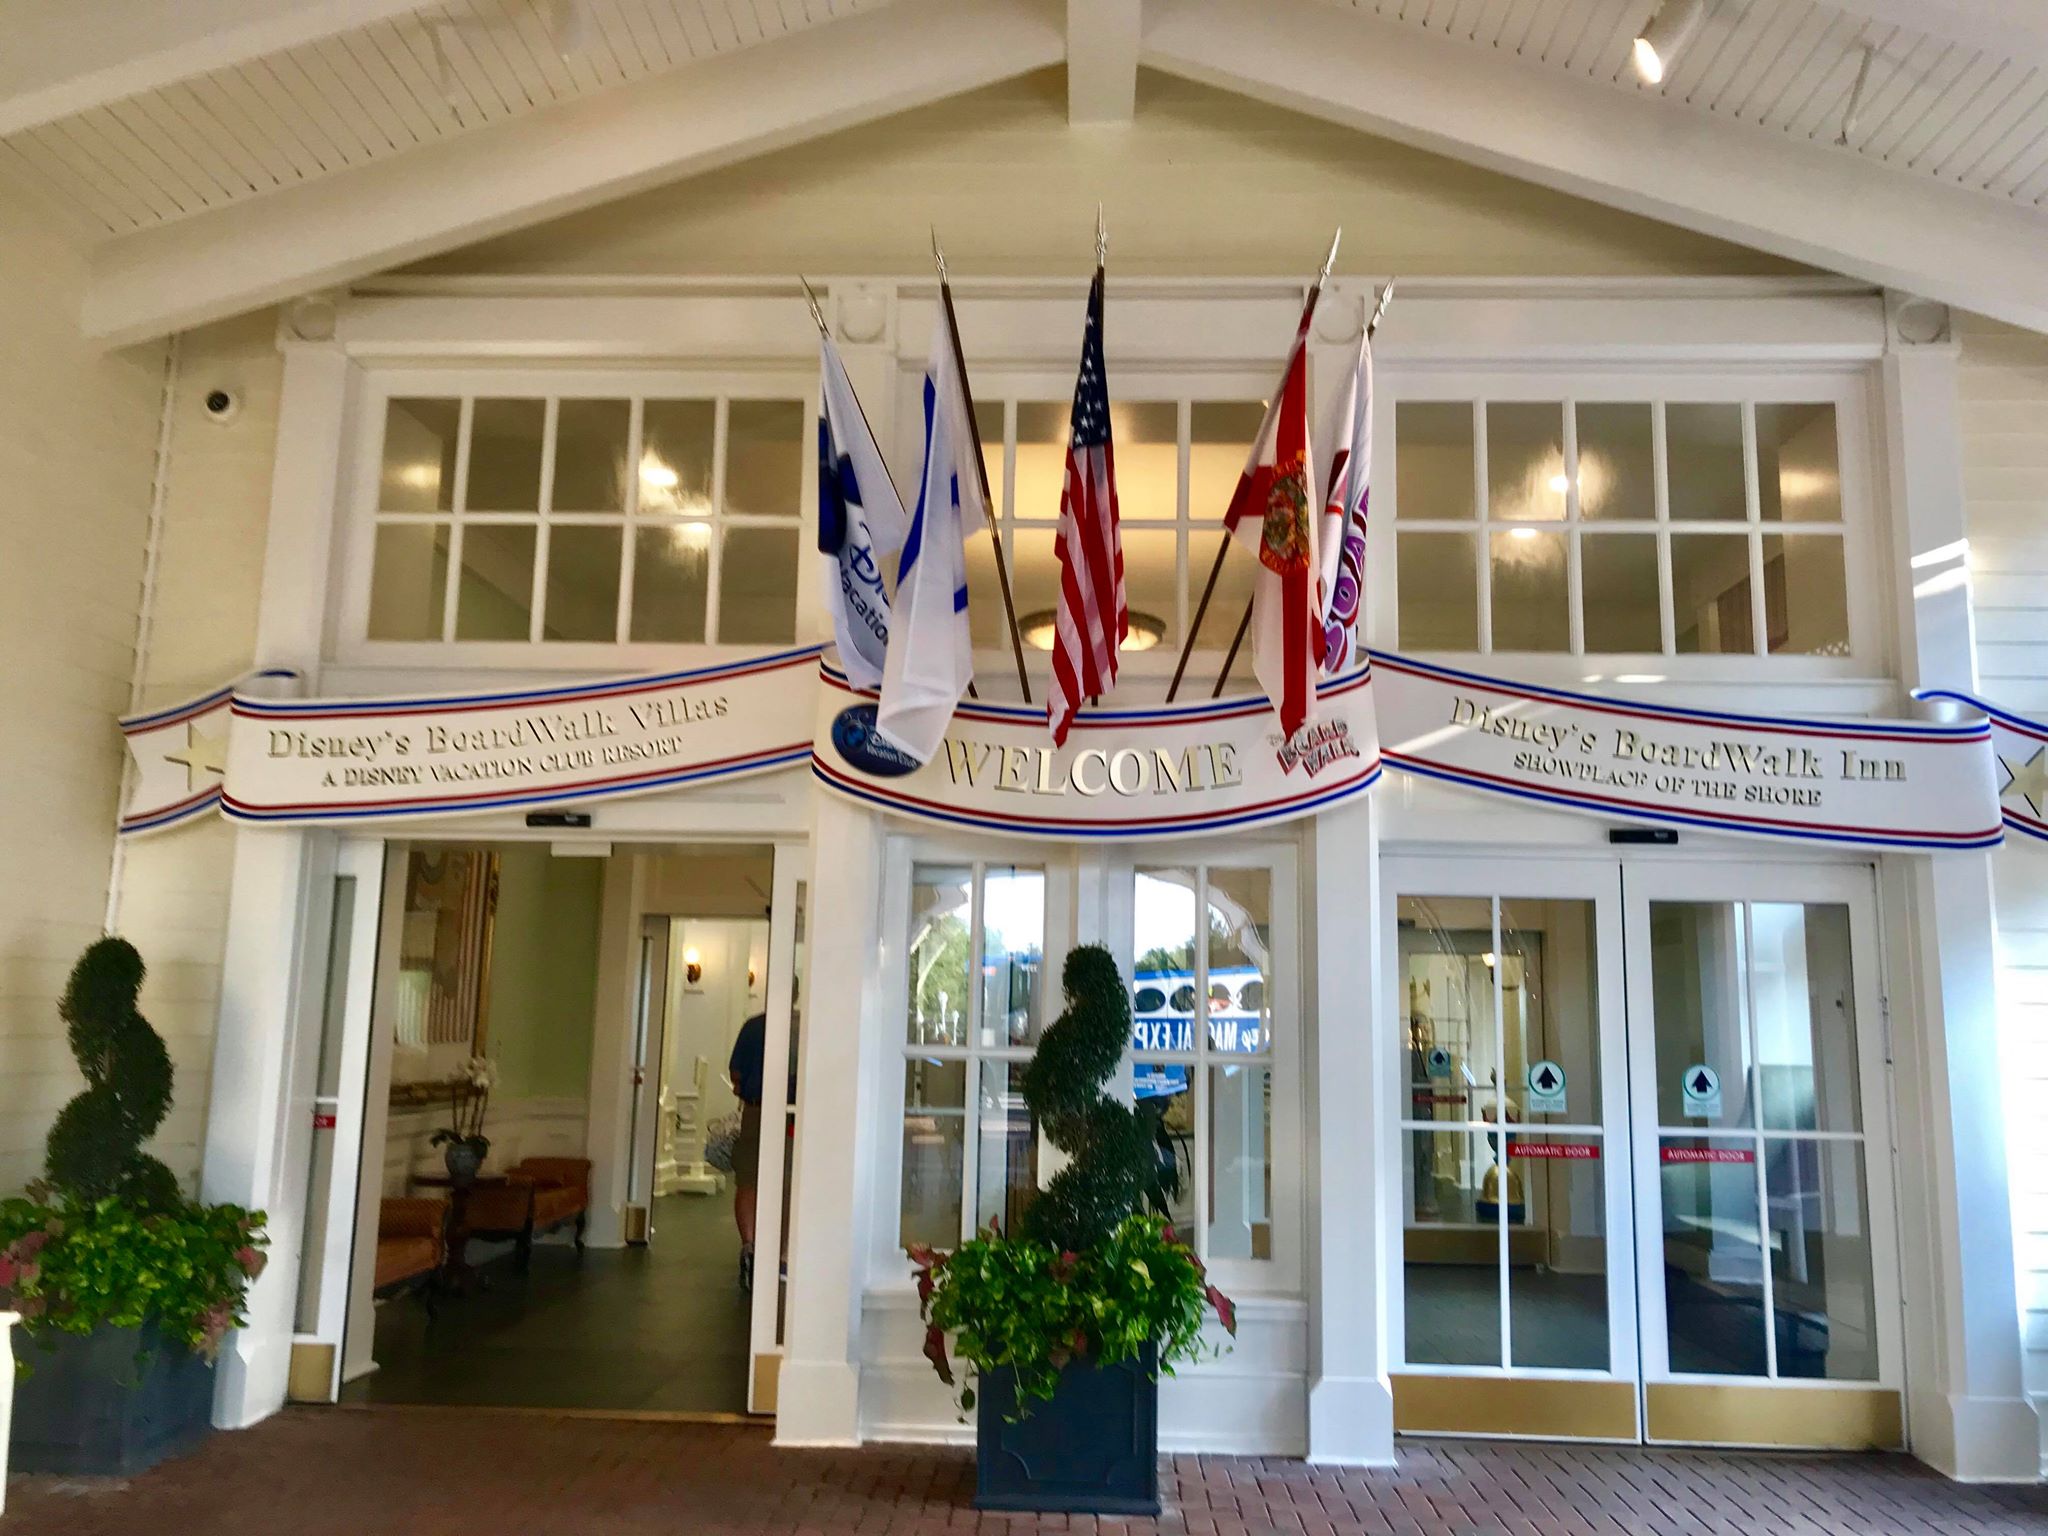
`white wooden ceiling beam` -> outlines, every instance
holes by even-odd
[[[111,240],[96,249],[80,322],[86,335],[109,345],[129,344],[326,287],[1061,62],[1066,44],[1056,15],[1031,0],[900,0],[881,9],[595,95],[230,207]]]
[[[1070,125],[1127,124],[1133,120],[1140,44],[1141,0],[1066,0],[1068,111]]]
[[[2048,215],[1863,161],[1848,152],[1793,141],[1538,68],[1333,5],[1266,0],[1150,0],[1141,60],[1148,67],[1241,93],[1715,237],[2048,332],[2048,285],[2042,278]]]
[[[6,34],[0,53],[0,137],[189,78],[417,10],[424,0],[72,0],[62,3],[4,6]]]

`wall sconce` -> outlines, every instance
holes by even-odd
[[[683,956],[686,977],[689,983],[696,984],[701,980],[703,969],[700,953],[696,947],[690,946],[685,948]]]

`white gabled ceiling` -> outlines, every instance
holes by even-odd
[[[1073,124],[1127,121],[1140,65],[1199,80],[1764,250],[2048,331],[2048,0],[1711,0],[1704,24],[1660,88],[1639,83],[1629,49],[1657,0],[439,0],[77,0],[26,15],[0,61],[0,172],[34,187],[81,226],[95,247],[82,327],[105,342],[135,341],[335,283],[1065,60]]]
[[[1327,0],[1339,6],[1616,89],[1783,138],[1833,148],[1888,168],[2035,207],[2048,206],[2048,3],[1948,0],[1726,0],[1709,6],[1697,33],[1659,87],[1643,85],[1631,65],[1631,43],[1657,5],[1652,0]],[[1848,114],[1868,49],[1870,62],[1853,118]]]
[[[366,24],[266,51],[0,136],[0,153],[110,236],[145,229],[382,160],[706,59],[730,54],[887,4],[888,0],[457,0],[425,8],[368,0],[378,14]]]

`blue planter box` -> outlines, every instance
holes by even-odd
[[[1138,1359],[1103,1368],[1091,1362],[1074,1362],[1064,1370],[1052,1400],[1032,1403],[1027,1415],[1012,1422],[1017,1410],[1013,1376],[1006,1369],[983,1376],[977,1403],[977,1509],[1149,1516],[1159,1512],[1158,1481],[1156,1348],[1148,1345]]]
[[[191,1449],[210,1431],[214,1383],[214,1366],[179,1345],[164,1341],[152,1323],[138,1330],[102,1326],[87,1336],[57,1335],[46,1341],[29,1342],[16,1335],[17,1355],[28,1366],[28,1375],[17,1375],[10,1448],[11,1471],[65,1475],[132,1475]]]

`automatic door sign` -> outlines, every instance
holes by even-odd
[[[1439,1045],[1431,1048],[1426,1055],[1426,1073],[1429,1078],[1447,1078],[1451,1075],[1452,1065],[1451,1055],[1447,1048]]]
[[[1525,1109],[1528,1114],[1559,1115],[1566,1113],[1566,1073],[1556,1061],[1545,1059],[1534,1062],[1528,1067],[1525,1077],[1527,1091]]]
[[[1689,1117],[1717,1119],[1722,1115],[1721,1083],[1717,1071],[1704,1064],[1693,1064],[1686,1068],[1682,1079],[1683,1113]]]

